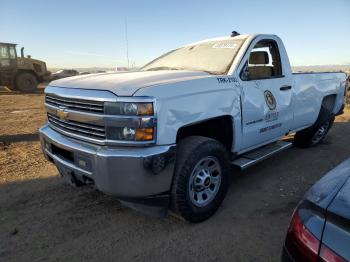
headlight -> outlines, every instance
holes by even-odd
[[[114,140],[131,141],[150,141],[154,140],[154,134],[155,130],[154,127],[142,128],[122,127],[108,127],[107,129],[108,139]]]
[[[124,127],[122,130],[121,138],[123,138],[123,140],[135,140],[135,136],[136,130],[134,128]]]
[[[141,116],[148,115],[150,116],[154,114],[153,103],[149,102],[119,102],[106,102],[105,105],[105,111],[107,114],[118,115],[138,116],[139,115]]]
[[[116,126],[114,127],[110,126],[106,128],[107,136],[108,140],[135,141],[152,141],[155,139],[156,121],[154,114],[154,106],[153,102],[140,102],[105,102],[105,114],[119,116],[123,117],[120,126]],[[126,118],[123,116],[129,116]]]

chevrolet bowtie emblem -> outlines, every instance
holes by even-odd
[[[56,114],[61,120],[63,120],[67,119],[69,113],[64,110],[66,109],[62,108],[58,108],[60,109],[57,109]]]

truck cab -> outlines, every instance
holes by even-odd
[[[94,74],[78,76],[52,81],[46,89],[45,104],[49,122],[39,130],[44,156],[56,165],[61,176],[71,183],[78,185],[92,183],[101,191],[115,196],[127,205],[145,212],[163,215],[169,210],[190,222],[200,222],[213,215],[225,197],[232,166],[245,169],[293,145],[304,147],[315,146],[322,142],[332,125],[336,115],[341,114],[344,107],[345,73],[333,73],[293,74],[285,48],[280,38],[274,35],[259,34],[241,35],[236,33],[231,36],[205,40],[180,47],[157,58],[135,72]],[[285,134],[294,134],[294,141],[283,141]]]
[[[4,43],[0,43],[0,85],[12,85],[12,81],[16,73],[17,61],[16,44]]]

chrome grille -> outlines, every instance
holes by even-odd
[[[94,113],[103,113],[104,111],[104,103],[105,102],[84,100],[71,98],[66,98],[55,96],[51,94],[47,94],[45,98],[45,102],[50,105],[57,107],[62,107],[77,111],[91,112]]]
[[[111,92],[104,90],[88,90],[76,88],[68,88],[56,87],[48,85],[45,90],[45,105],[47,113],[49,126],[57,132],[65,136],[99,145],[147,145],[154,144],[156,140],[148,141],[144,141],[128,140],[121,136],[116,135],[121,134],[125,127],[132,128],[143,128],[152,127],[156,128],[156,116],[149,116],[145,117],[137,115],[133,116],[114,114],[109,113],[105,108],[109,107],[106,103],[116,102],[114,103],[155,103],[155,99],[151,97],[119,97]]]
[[[58,128],[60,130],[71,133],[81,136],[88,137],[95,139],[102,140],[106,139],[106,136],[105,127],[101,126],[94,125],[86,123],[83,123],[71,120],[62,120],[59,118],[53,115],[48,113],[48,120],[50,124],[54,127]]]

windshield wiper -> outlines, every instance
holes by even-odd
[[[144,70],[147,71],[152,71],[167,70],[183,70],[178,68],[172,67],[160,66],[162,67],[156,67]]]

